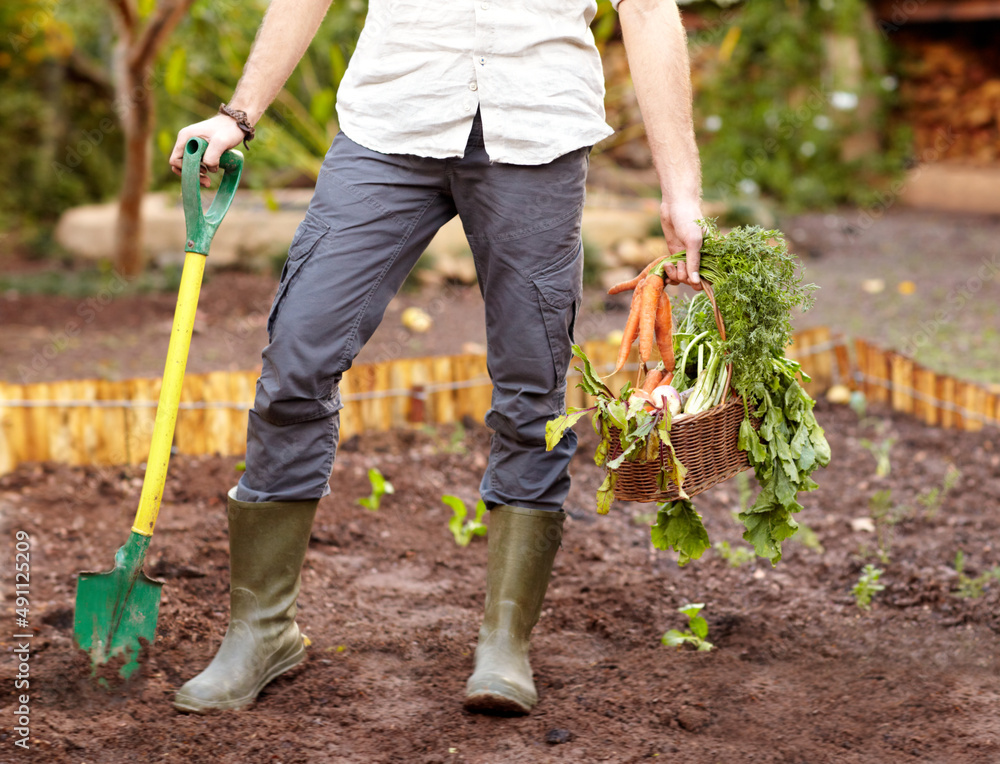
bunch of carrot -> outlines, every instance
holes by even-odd
[[[634,289],[630,310],[618,354],[615,372],[619,371],[625,364],[632,346],[638,337],[640,361],[645,369],[651,357],[653,345],[656,344],[662,359],[662,367],[648,372],[640,389],[650,392],[661,384],[670,384],[675,366],[672,332],[672,313],[670,299],[665,290],[664,266],[665,258],[649,264],[636,278],[615,285],[607,292],[611,295]]]

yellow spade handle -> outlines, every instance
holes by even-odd
[[[163,377],[150,450],[139,503],[132,530],[144,536],[152,536],[163,494],[187,361],[206,260],[206,255],[188,251],[185,259]]]

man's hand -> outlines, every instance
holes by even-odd
[[[670,253],[685,251],[686,255],[686,262],[665,266],[665,274],[670,283],[686,283],[698,290],[702,289],[699,272],[700,262],[700,251],[703,240],[703,231],[696,221],[702,217],[699,203],[693,202],[671,204],[665,201],[660,206],[661,224]]]
[[[330,6],[331,0],[271,0],[263,22],[256,37],[242,76],[234,94],[228,105],[247,114],[250,124],[254,126],[277,95],[306,50]],[[244,134],[231,117],[222,114],[189,126],[181,130],[169,161],[174,173],[181,175],[184,144],[193,137],[203,137],[210,143],[204,155],[200,177],[201,186],[209,187],[210,182],[206,172],[216,172],[223,153],[243,142]]]
[[[170,156],[169,163],[174,173],[181,175],[184,147],[191,138],[202,137],[209,142],[203,157],[200,178],[201,185],[207,188],[212,184],[206,172],[217,172],[222,154],[227,150],[235,147],[243,142],[244,134],[233,118],[220,114],[212,118],[186,127],[179,131],[177,140]]]

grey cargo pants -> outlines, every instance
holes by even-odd
[[[494,432],[488,464],[479,492],[489,507],[501,504],[559,511],[569,489],[568,464],[577,444],[571,431],[551,453],[544,449],[545,422],[564,410],[565,382],[582,286],[581,222],[589,148],[579,149],[542,166],[491,164],[484,148],[481,123],[477,115],[463,158],[437,159],[376,153],[339,134],[325,158],[308,211],[293,239],[268,321],[269,336],[248,429],[246,469],[238,484],[237,499],[250,502],[312,500],[330,492],[329,482],[338,439],[340,401],[338,382],[377,327],[389,303],[437,230],[457,213],[461,218],[473,252],[486,313],[488,368],[494,386],[492,405],[484,420]]]

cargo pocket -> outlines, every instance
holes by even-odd
[[[577,243],[572,249],[557,259],[555,263],[529,276],[539,296],[539,304],[552,358],[556,387],[561,390],[564,386],[565,376],[572,358],[575,324],[582,297],[583,254],[582,243]]]
[[[329,224],[314,216],[307,216],[297,228],[289,249],[288,256],[282,270],[278,289],[271,307],[267,323],[268,336],[272,338],[274,324],[280,307],[288,293],[289,287],[301,266],[305,262],[315,249],[318,243],[328,232],[330,228]]]

